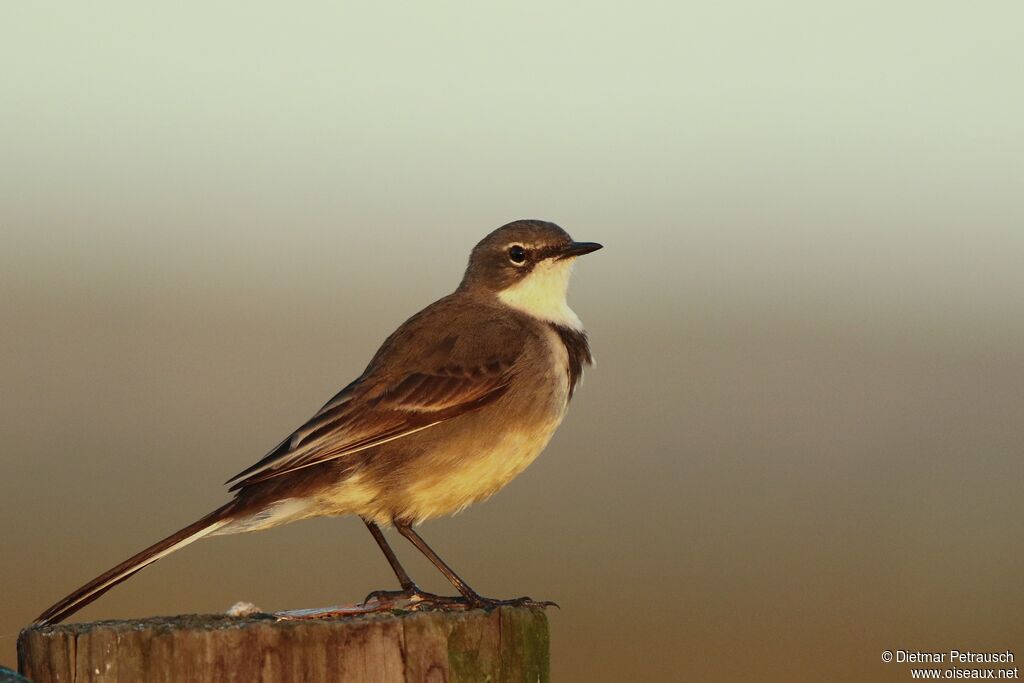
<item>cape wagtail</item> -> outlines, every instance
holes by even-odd
[[[35,624],[58,623],[146,566],[202,537],[260,530],[314,516],[356,514],[364,521],[398,578],[402,590],[372,592],[361,607],[381,609],[398,604],[490,607],[500,604],[535,604],[527,598],[505,601],[481,597],[431,549],[412,527],[427,519],[455,513],[494,494],[528,466],[546,446],[564,416],[584,366],[593,362],[586,334],[578,316],[567,306],[566,293],[575,258],[601,248],[601,244],[575,241],[555,223],[523,219],[494,230],[473,248],[461,285],[453,292],[414,315],[386,339],[363,373],[258,462],[228,481],[236,497],[225,505],[100,575],[43,612]],[[399,562],[379,528],[392,523],[459,591],[462,597],[446,598],[420,590]]]

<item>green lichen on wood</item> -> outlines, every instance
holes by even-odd
[[[500,638],[498,632],[500,627],[499,614],[492,612],[485,617],[495,625],[486,632],[468,627],[465,619],[459,619],[451,622],[452,627],[447,640],[447,655],[451,682],[473,681],[493,682],[495,673],[500,671]]]
[[[524,680],[546,682],[550,680],[550,665],[549,652],[550,638],[546,616],[541,608],[501,610],[502,664],[502,674],[505,681]]]
[[[496,683],[519,681],[550,681],[549,632],[546,616],[541,608],[500,608],[488,614],[489,618],[497,621],[496,628],[484,631],[464,627],[466,622],[456,622],[448,639],[448,658],[452,682],[467,682],[486,681]]]

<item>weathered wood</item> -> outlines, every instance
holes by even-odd
[[[107,682],[216,681],[549,681],[548,623],[541,608],[502,607],[494,610],[401,612],[301,621],[278,621],[271,614],[246,617],[199,615],[36,627],[24,629],[18,639],[19,671],[37,683],[101,681]]]

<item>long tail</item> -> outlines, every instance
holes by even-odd
[[[46,610],[35,619],[35,625],[58,623],[98,598],[113,587],[147,566],[167,555],[215,531],[231,521],[230,513],[235,505],[232,501],[199,520],[140,552],[94,579],[73,592]]]

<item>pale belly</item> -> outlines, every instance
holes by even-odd
[[[411,455],[398,472],[381,473],[370,468],[353,473],[332,490],[323,492],[314,508],[317,514],[337,515],[356,514],[385,526],[397,519],[417,523],[435,517],[456,514],[473,503],[486,499],[501,489],[533,462],[544,449],[561,421],[564,412],[555,418],[541,423],[533,422],[530,430],[509,429],[499,436],[479,429],[467,438],[444,439],[431,445],[418,455]]]
[[[483,454],[462,458],[458,464],[443,474],[439,471],[437,476],[427,476],[409,487],[404,500],[404,517],[417,521],[421,521],[434,517],[458,513],[470,504],[486,499],[501,489],[533,462],[544,449],[550,440],[561,419],[545,425],[540,425],[529,431],[512,431],[507,433]]]

